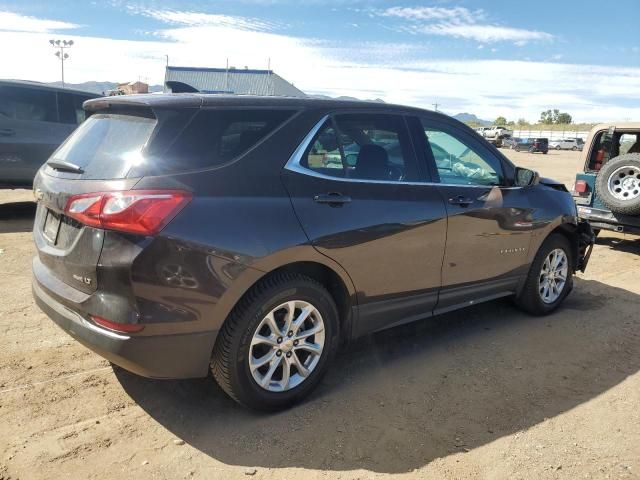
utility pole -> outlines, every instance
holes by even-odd
[[[70,48],[74,44],[73,40],[54,40],[52,39],[48,41],[52,47],[56,50],[55,54],[61,62],[61,68],[62,88],[66,87],[65,86],[64,73],[64,64],[65,60],[69,58],[69,54],[65,53],[65,49]]]
[[[432,104],[433,107],[434,105],[435,112],[438,112],[438,108],[440,105],[440,104],[436,102],[437,103]]]

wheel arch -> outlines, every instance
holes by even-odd
[[[219,320],[219,329],[224,324],[235,307],[258,283],[281,273],[290,273],[303,275],[312,278],[324,286],[329,292],[336,303],[338,309],[340,326],[340,338],[347,341],[352,335],[352,329],[357,313],[357,303],[356,290],[350,277],[342,267],[327,257],[318,253],[313,247],[306,248],[298,247],[275,257],[268,257],[246,269],[244,277],[237,287],[227,291],[220,300],[216,308],[216,316]]]

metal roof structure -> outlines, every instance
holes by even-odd
[[[172,85],[185,84],[202,93],[216,93],[295,97],[306,97],[306,94],[270,70],[210,68],[166,66],[165,83],[170,89]]]

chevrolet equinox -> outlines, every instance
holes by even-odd
[[[552,313],[572,290],[572,274],[585,268],[594,238],[590,226],[579,221],[572,198],[564,186],[515,165],[467,126],[443,114],[413,108],[365,102],[242,96],[176,94],[117,97],[88,100],[84,106],[91,115],[51,156],[37,174],[33,188],[38,204],[34,228],[33,293],[38,304],[65,332],[115,364],[140,375],[157,378],[204,377],[210,371],[225,392],[245,406],[266,410],[282,409],[302,399],[318,385],[341,341],[500,297],[512,297],[521,308],[537,316]]]

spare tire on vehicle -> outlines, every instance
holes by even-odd
[[[596,185],[596,192],[601,200],[612,212],[629,215],[636,215],[640,214],[640,154],[633,153],[631,154],[624,154],[614,158],[605,163],[597,176]]]

